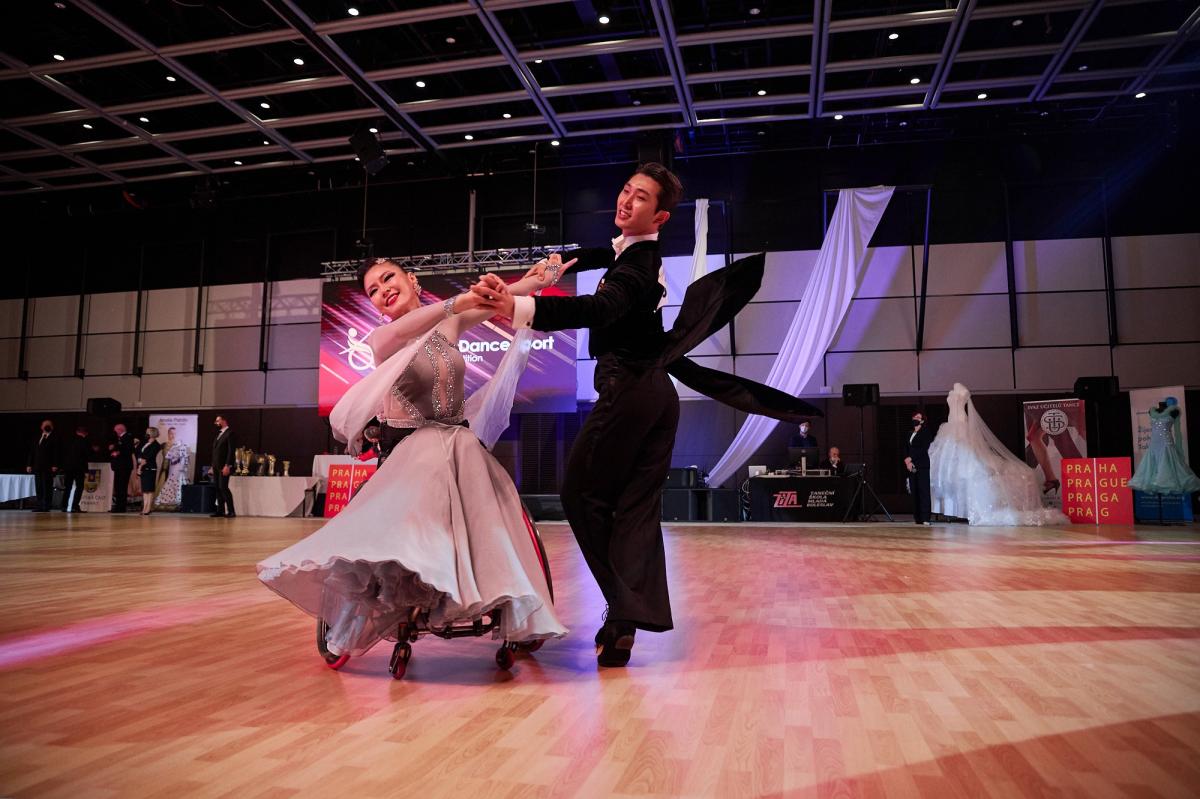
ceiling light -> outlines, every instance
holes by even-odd
[[[268,140],[263,140],[262,144],[265,145],[270,145],[270,141]]]
[[[1041,117],[1045,117],[1049,115],[1049,112],[1045,111],[1043,111],[1038,115]]]
[[[1086,65],[1081,65],[1078,67],[1078,71],[1082,72],[1088,70],[1088,66]]]
[[[235,160],[233,161],[234,165],[240,166],[244,163],[240,160]]]
[[[511,119],[512,115],[511,114],[506,112],[506,113],[501,114],[504,119]]]
[[[1147,93],[1143,91],[1141,91],[1136,94],[1135,95],[1135,99],[1142,99],[1146,97]]]
[[[445,41],[446,43],[451,45],[456,44],[456,39],[452,36],[448,36],[450,37],[446,37]]]
[[[556,146],[554,147],[560,146],[560,141],[556,139],[550,141],[551,146]]]
[[[764,90],[761,89],[757,91],[757,95],[760,96],[764,96],[768,93]]]
[[[900,121],[899,126],[902,127],[906,127],[908,123],[906,122],[908,121]]]
[[[844,118],[843,114],[838,113],[833,116],[834,120],[841,120]]]
[[[640,106],[643,102],[639,100],[634,100],[632,104],[635,106]]]
[[[598,22],[603,25],[606,25],[610,23],[610,18],[606,15],[602,15],[598,17]]]
[[[982,92],[977,95],[977,99],[980,100],[984,100],[988,97],[987,93],[983,92]]]
[[[466,134],[464,137],[465,141],[470,141],[474,140],[474,136],[470,134]]]
[[[426,82],[422,80],[417,80],[415,84],[417,88],[425,88],[427,84],[426,83]]]
[[[757,7],[751,7],[747,12],[752,16],[756,16],[761,13],[761,9]]]
[[[298,66],[303,66],[305,62],[302,58],[297,57],[293,59],[293,63]]]
[[[351,16],[358,16],[360,12],[356,7],[349,7],[346,12]]]
[[[375,127],[371,127],[368,129],[370,133],[374,134],[378,134],[379,130]]]
[[[89,130],[94,129],[92,125],[88,123],[83,123],[84,128]]]
[[[140,118],[139,116],[139,121],[143,123],[149,123],[149,119],[145,116],[141,116]]]
[[[176,78],[173,76],[169,75],[165,77],[168,82],[176,82]]]
[[[65,61],[65,57],[63,55],[59,54],[55,54],[51,57],[56,61]]]
[[[899,38],[899,34],[895,32],[893,32],[889,34],[888,39],[893,41],[898,39]]]
[[[263,101],[264,102],[260,102],[260,107],[263,109],[270,109],[271,105],[267,102]]]
[[[354,159],[356,161],[360,161],[360,158],[357,156],[355,156]]]
[[[920,84],[921,80],[919,77],[914,77],[910,79],[910,84],[912,85],[916,85]]]
[[[1015,18],[1011,23],[1013,27],[1020,27],[1023,23],[1023,19],[1019,18]]]

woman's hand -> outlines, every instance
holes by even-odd
[[[490,309],[500,316],[511,319],[514,311],[514,299],[504,280],[495,274],[487,274],[471,287],[471,293],[480,298],[480,308]]]
[[[484,295],[471,291],[456,296],[453,308],[454,313],[458,314],[469,311],[489,308]]]

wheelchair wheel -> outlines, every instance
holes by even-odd
[[[395,645],[390,661],[388,669],[394,680],[401,680],[406,675],[407,664],[411,658],[412,652],[411,646],[406,641],[401,641]]]
[[[509,643],[504,643],[497,652],[495,658],[497,665],[500,669],[506,671],[510,670],[514,663],[514,655]]]
[[[522,501],[522,509],[524,522],[533,542],[538,559],[542,569],[552,603],[554,599],[553,583],[546,551],[538,530],[530,515],[527,507]]]
[[[328,667],[334,670],[340,669],[351,657],[347,654],[337,655],[331,652],[327,646],[327,640],[328,626],[323,618],[317,617],[317,625],[316,638],[318,651]]]

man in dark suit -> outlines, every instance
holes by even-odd
[[[807,420],[801,422],[798,428],[798,432],[790,438],[788,446],[792,448],[799,448],[806,447],[817,448],[819,445],[817,440],[814,436],[810,434],[810,425]]]
[[[845,465],[840,456],[840,449],[837,447],[831,447],[828,452],[828,456],[820,465],[820,469],[828,470],[833,476],[845,476]]]
[[[923,412],[917,411],[912,415],[912,431],[905,446],[906,456],[904,462],[909,474],[909,482],[914,508],[914,520],[915,524],[931,525],[930,461],[928,449],[934,438],[934,431]]]
[[[214,517],[236,517],[232,495],[229,486],[229,480],[236,462],[234,438],[226,420],[223,416],[217,416],[214,422],[219,431],[213,443],[211,461],[216,498],[216,511],[210,515]]]
[[[76,428],[76,435],[66,442],[63,448],[63,461],[65,501],[70,501],[70,512],[80,513],[84,512],[80,506],[85,484],[85,476],[92,451],[87,438],[88,430],[81,426]]]
[[[58,472],[60,461],[59,443],[53,432],[53,422],[47,418],[41,425],[41,430],[30,451],[26,471],[35,475],[36,505],[33,512],[48,512],[52,501],[54,476]]]
[[[135,443],[133,438],[128,432],[124,424],[118,423],[113,426],[117,441],[109,446],[109,450],[113,475],[112,507],[110,512],[117,513],[124,513],[127,509],[127,503],[128,487],[134,466],[134,453]]]

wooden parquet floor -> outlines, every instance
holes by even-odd
[[[312,620],[256,583],[252,564],[319,526],[317,520],[0,513],[0,797],[568,797],[1183,797],[1200,795],[1200,532],[1195,528],[970,529],[964,526],[671,526],[666,536],[677,630],[663,635],[640,633],[629,669],[596,670],[591,641],[603,605],[564,524],[542,524],[568,638],[519,659],[510,674],[496,670],[492,640],[419,640],[405,680],[389,679],[386,644],[333,673],[316,656]]]

